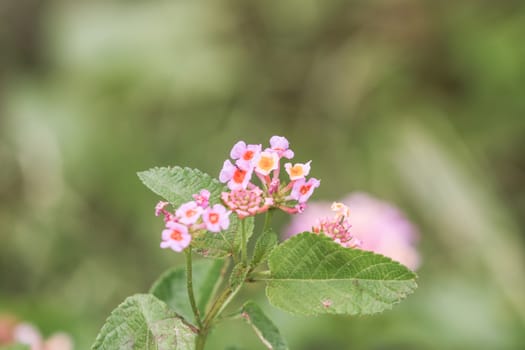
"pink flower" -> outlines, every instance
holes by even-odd
[[[308,162],[304,164],[300,163],[293,165],[293,167],[291,163],[286,163],[285,166],[286,171],[292,181],[304,178],[309,174],[310,170],[310,165],[311,161]]]
[[[420,264],[420,257],[415,247],[419,234],[413,225],[399,209],[390,204],[363,193],[355,193],[343,198],[342,202],[351,209],[352,236],[361,242],[360,249],[371,251],[387,256],[405,265],[413,270],[417,269]],[[333,215],[330,202],[312,202],[303,213],[293,218],[290,224],[285,231],[286,237],[305,231],[310,231],[318,222],[319,218]]]
[[[262,190],[256,186],[253,190],[246,190],[242,189],[229,192],[222,192],[221,198],[228,208],[237,213],[237,214],[241,219],[246,217],[251,216],[267,211],[274,201],[270,198],[264,198]]]
[[[199,206],[194,200],[189,202],[185,203],[178,208],[176,212],[177,217],[179,222],[186,225],[190,225],[194,223],[198,220],[200,216],[203,211],[203,208]]]
[[[162,241],[160,244],[160,248],[169,248],[177,252],[181,252],[190,244],[192,237],[188,232],[188,228],[184,225],[173,221],[166,222],[166,229],[162,231]]]
[[[165,210],[164,208],[170,203],[167,203],[169,202],[159,201],[155,208],[155,216],[159,216],[162,212],[163,214]]]
[[[44,350],[72,350],[73,348],[73,342],[70,336],[64,333],[56,333],[51,336],[51,337],[47,339],[44,345]]]
[[[199,194],[194,194],[193,197],[198,206],[202,207],[203,208],[207,208],[209,204],[210,193],[208,190],[204,189],[202,190],[201,190]]]
[[[202,217],[207,230],[213,232],[220,232],[220,231],[228,228],[230,223],[229,216],[231,212],[227,211],[225,207],[219,204],[215,204],[214,206],[205,210]]]
[[[220,173],[219,178],[220,182],[224,183],[228,182],[228,186],[231,190],[240,189],[245,189],[248,185],[252,176],[253,169],[242,169],[232,164],[230,160],[226,160]]]
[[[284,137],[280,136],[273,136],[270,140],[271,149],[277,152],[279,156],[280,157],[284,157],[288,159],[290,159],[294,157],[294,152],[290,149],[289,148],[289,144],[288,140]]]
[[[309,198],[312,194],[314,189],[320,186],[320,181],[314,178],[310,178],[307,182],[304,178],[296,181],[293,185],[292,192],[291,190],[290,198],[296,200],[300,203],[305,203]]]
[[[291,181],[283,181],[280,176],[281,168],[280,161],[282,157],[291,158],[295,155],[289,148],[289,143],[286,138],[279,136],[273,136],[270,140],[270,147],[261,152],[261,145],[248,145],[243,141],[236,142],[230,153],[231,158],[237,160],[235,166],[229,159],[224,162],[219,178],[220,182],[227,183],[231,193],[222,193],[221,198],[228,208],[236,212],[241,218],[254,215],[266,211],[271,207],[278,208],[290,214],[293,214],[304,211],[305,203],[312,194],[314,189],[318,187],[320,183],[317,179],[313,178],[306,181],[305,177],[309,174],[311,161],[304,163],[298,163],[294,165],[290,163],[284,164]],[[257,187],[251,180],[254,171],[262,186]]]
[[[13,337],[16,343],[20,343],[22,344],[29,345],[31,350],[43,350],[43,339],[39,331],[32,324],[26,323],[19,323],[15,328],[13,333]]]
[[[257,160],[259,155],[261,151],[262,145],[248,145],[243,141],[238,141],[233,147],[230,153],[230,158],[237,160],[236,163],[237,166],[242,169],[251,169],[254,165]]]
[[[273,170],[277,169],[279,166],[279,158],[278,154],[274,152],[265,151],[261,152],[255,167],[256,172],[262,175],[268,175]]]
[[[165,208],[165,207],[170,203],[161,201],[156,205],[155,210],[155,215],[158,216],[161,214],[165,215],[164,216],[164,221],[166,222],[174,220],[174,215],[167,211]]]
[[[336,212],[331,217],[319,218],[316,223],[312,228],[312,232],[325,235],[331,238],[337,243],[344,247],[349,248],[359,247],[361,242],[353,237],[352,233],[350,231],[351,225],[348,219],[348,209],[343,203],[333,203],[331,207],[332,212]]]
[[[31,324],[23,322],[25,323],[20,323],[15,326],[12,331],[12,342],[28,345],[31,350],[73,350],[73,343],[70,336],[64,333],[54,333],[51,337],[44,341],[44,339],[38,329]],[[3,344],[0,338],[0,346]]]

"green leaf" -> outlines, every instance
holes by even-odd
[[[149,292],[164,302],[177,313],[188,320],[194,320],[194,316],[192,311],[187,292],[186,279],[186,271],[185,267],[176,267],[168,270],[159,277],[152,286]],[[201,315],[204,315],[206,307],[220,278],[221,270],[223,264],[222,260],[201,259],[193,262],[193,285],[195,296]]]
[[[251,264],[252,267],[255,267],[266,260],[268,256],[278,243],[278,239],[276,233],[270,230],[263,233],[258,239],[255,245],[254,252]]]
[[[157,167],[137,173],[138,176],[145,185],[155,193],[164,198],[174,206],[178,206],[183,203],[192,200],[192,195],[197,193],[204,188],[210,191],[210,203],[215,204],[220,202],[220,195],[226,188],[220,182],[209,175],[197,169],[183,168],[177,166],[173,167]]]
[[[305,232],[286,241],[275,249],[269,257],[271,277],[268,281],[266,292],[270,302],[275,306],[289,312],[307,315],[328,314],[372,314],[388,309],[413,292],[416,287],[416,275],[406,267],[384,256],[363,250],[344,248],[326,236]]]
[[[230,225],[227,230],[221,231],[217,233],[207,232],[197,237],[192,241],[192,245],[195,249],[196,252],[206,257],[218,258],[222,258],[234,255],[239,251],[241,243],[240,232],[241,227],[239,218],[234,212],[230,216]],[[247,240],[253,234],[254,224],[254,217],[249,217],[244,219],[246,228]]]
[[[269,318],[265,315],[260,307],[252,301],[249,301],[243,305],[241,312],[242,312],[242,316],[252,327],[257,335],[268,349],[279,350],[286,350],[288,347],[284,339],[277,328]]]
[[[196,334],[190,326],[164,303],[151,294],[138,294],[128,298],[113,311],[106,321],[97,337],[92,349],[105,349],[109,350],[118,349],[157,349],[168,350],[172,349],[183,350],[194,350]]]

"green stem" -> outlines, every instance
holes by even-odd
[[[231,300],[235,292],[230,288],[226,288],[223,292],[217,299],[210,309],[204,320],[198,336],[196,342],[196,350],[204,350],[205,345],[208,333],[214,320],[227,305]]]
[[[225,289],[222,292],[217,298],[210,308],[204,319],[196,340],[196,350],[203,350],[205,345],[208,334],[215,321],[234,298],[239,291],[242,287],[245,281],[243,281],[233,286],[229,286]]]
[[[263,235],[270,227],[271,221],[273,213],[273,209],[271,209],[266,212],[264,225],[263,230]]]
[[[192,273],[192,251],[190,246],[189,248],[184,250],[186,257],[186,267],[187,285],[187,289],[188,295],[190,302],[195,318],[197,325],[202,329],[202,324],[199,310],[196,304],[193,288]]]
[[[267,271],[262,271],[252,272],[248,275],[247,280],[249,282],[254,282],[267,280],[271,277],[271,273],[268,269]]]
[[[245,267],[246,265],[247,267],[247,260],[248,262],[247,253],[247,242],[246,233],[245,222],[244,218],[241,222],[241,260]]]

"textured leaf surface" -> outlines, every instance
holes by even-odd
[[[175,267],[164,272],[150,289],[150,293],[163,301],[178,314],[188,320],[194,320],[194,316],[192,311],[187,292],[186,281],[186,271],[185,267]],[[213,290],[218,282],[223,262],[219,260],[204,259],[193,262],[193,285],[195,297],[202,316],[211,297]]]
[[[277,245],[278,241],[277,235],[271,230],[264,232],[258,239],[255,246],[254,251],[253,257],[251,265],[254,267],[265,261],[271,252],[275,247]]]
[[[192,195],[197,193],[204,188],[210,191],[210,203],[219,203],[220,195],[225,189],[223,185],[209,175],[197,169],[176,167],[157,167],[141,172],[137,174],[144,184],[155,193],[159,195],[175,206],[178,206],[184,202],[192,200]]]
[[[207,232],[198,237],[193,240],[192,245],[197,253],[207,257],[218,258],[222,258],[230,256],[239,251],[241,242],[240,233],[241,224],[236,214],[232,213],[230,216],[230,225],[228,229],[217,233]],[[245,227],[247,235],[247,239],[253,234],[254,226],[254,218],[252,217],[244,218],[245,222]]]
[[[269,257],[269,264],[271,275],[267,285],[267,296],[273,305],[289,312],[310,315],[333,313],[340,314],[372,314],[388,309],[411,293],[416,287],[416,275],[406,267],[384,256],[357,249],[343,248],[325,236],[306,232],[293,237],[276,248]]]
[[[102,328],[92,348],[109,350],[120,349],[154,350],[194,350],[195,334],[189,326],[174,312],[164,303],[151,294],[138,294],[128,298],[113,311]]]
[[[249,301],[243,305],[241,313],[243,317],[253,328],[257,335],[268,349],[281,350],[286,350],[288,347],[284,339],[281,335],[278,329],[269,318],[265,315],[260,307],[253,302]]]

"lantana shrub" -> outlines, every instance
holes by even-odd
[[[333,202],[330,215],[319,218],[307,230],[279,243],[278,235],[272,228],[272,214],[279,210],[291,215],[303,213],[307,209],[309,199],[322,182],[310,176],[311,161],[293,163],[294,153],[285,137],[273,136],[268,147],[239,141],[235,144],[216,179],[196,169],[173,167],[154,168],[137,174],[148,188],[163,198],[155,207],[155,215],[163,218],[164,228],[161,232],[160,248],[184,254],[186,263],[184,267],[175,267],[163,273],[155,282],[148,293],[129,297],[111,313],[96,339],[92,349],[204,349],[209,333],[218,322],[241,319],[247,322],[268,349],[288,349],[287,343],[275,325],[255,302],[246,300],[240,309],[225,311],[246,283],[266,284],[266,295],[271,305],[293,314],[306,315],[338,314],[361,315],[378,313],[389,309],[416,289],[416,274],[407,267],[387,257],[364,249],[366,237],[355,237],[352,232],[352,219],[348,205]],[[258,215],[265,215],[263,226],[256,229],[253,218]],[[204,257],[194,261],[195,253]],[[298,214],[294,220],[301,220]]]

